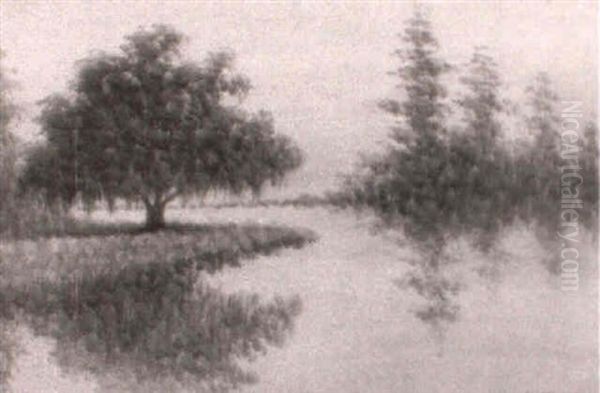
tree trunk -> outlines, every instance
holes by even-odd
[[[152,231],[164,228],[165,224],[164,215],[165,205],[159,202],[153,204],[149,203],[146,204],[146,220],[145,229]]]

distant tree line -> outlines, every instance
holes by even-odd
[[[485,252],[493,248],[501,229],[519,220],[533,224],[536,233],[549,252],[548,268],[557,271],[557,232],[560,219],[561,197],[566,191],[561,186],[561,146],[572,144],[577,153],[583,183],[571,181],[567,188],[583,202],[579,214],[581,225],[597,233],[598,183],[597,127],[593,122],[588,123],[578,139],[568,141],[561,137],[561,122],[557,96],[548,77],[540,73],[527,90],[529,101],[525,122],[532,138],[521,138],[518,147],[506,140],[508,126],[500,119],[510,115],[505,101],[501,97],[503,85],[496,64],[484,48],[477,48],[468,64],[461,71],[462,95],[450,102],[443,77],[453,69],[440,55],[430,21],[419,9],[406,24],[402,37],[403,46],[395,52],[400,64],[394,73],[399,78],[400,100],[390,99],[382,101],[380,107],[395,119],[390,145],[385,153],[367,160],[360,171],[347,179],[345,190],[338,195],[338,200],[357,206],[366,206],[375,210],[386,224],[402,226],[407,237],[413,240],[422,258],[420,268],[406,282],[431,301],[431,306],[417,312],[421,318],[435,323],[455,319],[457,308],[450,300],[458,286],[444,278],[442,267],[454,256],[448,255],[447,245],[454,239],[469,235],[478,249]],[[462,121],[459,126],[451,126],[447,116],[450,111],[462,112]]]

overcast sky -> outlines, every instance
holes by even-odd
[[[412,12],[414,2],[297,2],[211,3],[196,1],[62,1],[1,1],[0,5],[0,45],[6,54],[5,64],[17,70],[13,77],[21,85],[13,96],[24,108],[18,131],[23,137],[37,132],[37,126],[29,120],[38,113],[34,103],[49,94],[65,90],[74,73],[74,62],[95,50],[116,51],[126,35],[143,26],[159,23],[170,24],[190,38],[183,52],[188,59],[202,60],[207,51],[228,48],[237,53],[237,68],[251,78],[254,88],[247,104],[253,108],[265,108],[273,113],[279,131],[293,136],[307,153],[307,164],[289,183],[292,192],[319,192],[335,184],[336,173],[349,169],[360,151],[368,151],[385,139],[388,130],[386,120],[376,106],[377,100],[391,96],[396,81],[385,73],[394,68],[395,59],[390,55],[398,45],[397,33],[401,31],[403,22]],[[565,98],[584,101],[589,115],[596,108],[597,74],[597,6],[595,2],[557,1],[518,2],[486,2],[428,3],[432,21],[444,55],[450,62],[458,65],[468,60],[474,46],[487,45],[499,62],[504,79],[513,95],[538,71],[545,70],[552,76]]]

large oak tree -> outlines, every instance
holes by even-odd
[[[213,189],[223,189],[238,193],[247,189],[257,192],[265,182],[277,183],[289,172],[301,164],[301,153],[291,140],[274,132],[272,117],[267,113],[250,114],[234,105],[248,93],[250,86],[248,79],[232,71],[232,55],[225,53],[210,54],[203,64],[182,61],[180,52],[183,36],[169,27],[160,25],[127,36],[119,54],[98,54],[80,61],[78,72],[69,96],[52,96],[44,100],[40,121],[47,137],[47,145],[30,157],[23,183],[42,188],[50,200],[71,204],[78,196],[88,205],[103,199],[111,206],[117,198],[143,202],[147,212],[147,227],[152,229],[164,226],[164,209],[169,202],[181,195],[201,193]]]

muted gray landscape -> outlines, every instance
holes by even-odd
[[[591,393],[599,390],[598,337],[598,3],[593,1],[453,2],[261,2],[3,1],[0,10],[0,393],[72,392],[509,393]]]

